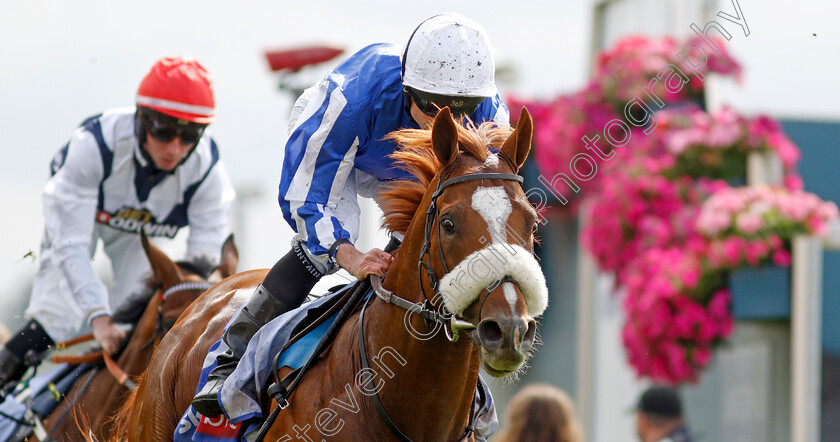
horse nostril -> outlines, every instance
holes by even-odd
[[[479,339],[483,347],[489,350],[495,349],[501,346],[504,337],[501,328],[497,322],[486,318],[485,320],[481,321],[478,328]]]
[[[529,319],[527,329],[523,337],[521,344],[521,348],[523,352],[528,352],[533,345],[535,339],[536,327],[536,321],[533,319]]]

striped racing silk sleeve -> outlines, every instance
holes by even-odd
[[[339,86],[331,80],[325,80],[305,91],[296,103],[292,115],[290,138],[286,145],[278,200],[286,220],[297,234],[296,239],[304,244],[315,260],[327,267],[326,254],[333,242],[344,237],[354,242],[358,234],[359,209],[355,199],[355,180],[350,180],[358,147],[364,139],[365,116],[355,114]],[[353,195],[349,195],[347,186],[351,186]],[[345,225],[349,220],[355,229]]]

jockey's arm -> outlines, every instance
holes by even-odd
[[[328,252],[333,243],[341,239],[356,241],[359,232],[360,210],[357,200],[355,177],[355,158],[357,150],[366,143],[368,136],[368,123],[370,110],[366,102],[350,103],[344,96],[341,89],[332,81],[326,80],[308,89],[298,100],[292,113],[291,132],[286,144],[279,193],[279,202],[285,218],[296,233],[295,240],[301,243],[315,266],[324,274],[334,271],[335,267],[329,260]],[[346,263],[349,267],[361,270],[369,266],[360,266],[363,259],[354,254],[349,254]]]
[[[56,171],[45,187],[43,194],[43,200],[45,224],[45,239],[42,245],[43,259],[53,259],[53,264],[59,266],[69,285],[70,290],[88,320],[93,319],[86,315],[109,314],[108,295],[106,287],[94,272],[91,262],[91,254],[99,188],[99,184],[104,172],[97,146],[90,133],[79,128],[74,134],[69,144],[63,164]]]
[[[68,146],[63,162],[54,165],[54,174],[43,191],[45,226],[45,237],[42,251],[44,260],[53,260],[53,265],[58,265],[87,321],[92,324],[95,319],[99,330],[97,338],[105,349],[116,351],[120,340],[125,334],[111,323],[107,289],[94,271],[91,262],[91,253],[94,239],[93,235],[100,181],[104,173],[97,145],[91,134],[80,128],[74,134]],[[50,324],[43,324],[49,330]]]

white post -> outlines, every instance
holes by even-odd
[[[782,185],[784,174],[783,166],[779,157],[775,152],[750,152],[747,157],[747,183],[751,186],[764,184],[769,185]]]
[[[595,390],[596,374],[595,347],[597,322],[595,318],[597,270],[595,263],[582,244],[579,243],[578,261],[577,320],[578,337],[576,353],[577,357],[576,370],[576,398],[579,415],[587,440],[595,440]],[[580,208],[579,217],[579,229],[583,231],[585,215],[588,206],[585,202]]]
[[[793,241],[793,267],[791,329],[792,377],[791,388],[791,440],[799,442],[820,442],[821,397],[821,357],[822,345],[821,332],[822,310],[822,262],[823,246],[818,238],[811,236],[796,236]]]

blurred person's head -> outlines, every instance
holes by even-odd
[[[636,426],[638,437],[643,442],[655,442],[667,437],[676,430],[682,428],[684,424],[682,405],[675,389],[663,386],[654,386],[645,391],[640,398],[635,410],[637,415]]]
[[[506,414],[507,428],[496,440],[503,442],[582,442],[582,432],[576,418],[573,403],[564,391],[546,384],[532,384],[523,388],[512,398]]]
[[[135,133],[144,156],[161,170],[171,171],[184,162],[197,145],[203,134],[206,127],[216,119],[214,90],[213,81],[206,69],[193,58],[184,56],[160,58],[141,81],[136,97]]]

